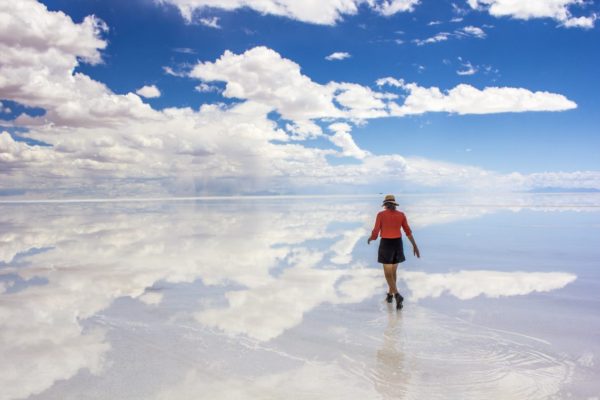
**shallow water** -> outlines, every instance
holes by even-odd
[[[205,199],[172,201],[0,203],[0,399],[312,399],[316,398],[373,399],[591,399],[600,396],[600,314],[600,194],[533,194],[502,196],[409,196],[399,197],[422,253],[420,261],[413,257],[406,242],[407,261],[399,269],[399,284],[407,302],[401,313],[384,303],[385,286],[381,268],[376,262],[377,244],[365,244],[381,199],[374,197]]]

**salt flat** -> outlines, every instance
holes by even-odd
[[[495,196],[439,195],[398,196],[423,254],[420,261],[410,255],[399,271],[400,287],[407,301],[400,313],[384,303],[385,282],[376,258],[377,244],[365,244],[379,206],[380,196],[205,199],[111,202],[4,203],[0,205],[0,329],[0,399],[312,399],[316,398],[373,399],[542,399],[561,398],[590,399],[599,396],[600,306],[600,196],[596,194],[525,194]]]

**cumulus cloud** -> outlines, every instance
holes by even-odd
[[[399,116],[429,112],[447,112],[461,114],[480,114],[533,111],[560,111],[572,109],[577,107],[576,103],[559,94],[539,91],[533,92],[522,88],[500,87],[487,87],[483,89],[479,89],[467,84],[460,84],[444,93],[437,87],[424,88],[413,83],[404,85],[408,93],[403,105],[391,104],[391,114]]]
[[[100,37],[108,29],[105,23],[95,17],[88,16],[79,25],[61,12],[51,12],[42,4],[34,0],[25,0],[21,2],[4,2],[0,8],[0,19],[8,22],[0,26],[0,98],[9,99],[33,107],[43,108],[47,114],[35,118],[24,116],[17,118],[17,125],[36,125],[51,123],[56,126],[115,125],[124,120],[137,117],[152,118],[154,113],[136,94],[116,95],[103,84],[90,79],[87,75],[73,71],[82,62],[96,64],[102,62],[101,51],[108,44]]]
[[[343,123],[330,124],[329,128],[334,132],[334,135],[329,137],[330,141],[342,149],[341,155],[345,156],[354,157],[358,159],[364,159],[369,153],[359,148],[354,141],[350,133],[352,128],[349,124]]]
[[[107,44],[102,37],[106,27],[92,16],[77,24],[60,12],[52,12],[33,0],[26,0],[31,6],[31,13],[15,3],[3,3],[0,13],[10,21],[21,21],[11,32],[0,26],[0,98],[46,110],[42,116],[21,115],[10,123],[29,130],[21,135],[50,145],[38,146],[19,141],[6,131],[0,135],[0,163],[3,188],[27,188],[46,196],[85,195],[192,195],[208,193],[245,193],[265,189],[288,192],[350,184],[375,184],[379,180],[435,185],[444,179],[458,185],[475,186],[483,182],[482,175],[521,186],[542,180],[516,174],[509,178],[472,167],[405,158],[399,155],[374,155],[358,147],[352,136],[352,126],[364,124],[368,119],[419,114],[427,112],[476,113],[565,110],[577,106],[562,95],[519,88],[483,88],[461,85],[444,92],[437,87],[426,88],[394,78],[377,80],[377,89],[350,82],[316,82],[302,72],[300,65],[269,48],[257,47],[238,54],[226,50],[219,59],[200,62],[182,71],[171,71],[178,76],[195,79],[198,92],[217,91],[225,98],[238,100],[229,104],[206,104],[197,109],[175,107],[155,110],[135,93],[116,94],[105,85],[76,70],[81,62],[101,62],[101,52]],[[326,134],[332,148],[311,147],[302,141],[324,135],[321,126],[332,125],[332,135]],[[329,163],[327,156],[342,155],[355,158],[359,163]],[[63,29],[45,29],[58,23]],[[223,82],[224,90],[215,89],[218,82]],[[585,182],[595,181],[593,172]]]
[[[190,71],[190,76],[207,82],[214,81],[227,82],[223,94],[226,97],[251,100],[268,106],[279,111],[283,117],[293,120],[298,119],[302,120],[307,119],[329,117],[342,117],[342,112],[336,108],[333,102],[333,89],[316,83],[301,73],[299,65],[290,60],[281,57],[277,52],[265,47],[257,47],[238,55],[227,50],[216,62],[199,63]]]
[[[159,89],[154,85],[146,85],[136,91],[137,94],[143,97],[148,98],[157,98],[161,96],[161,93]]]
[[[555,20],[563,26],[568,27],[593,28],[597,16],[593,14],[589,16],[582,16],[576,17],[572,15],[572,8],[586,4],[579,0],[536,0],[524,1],[502,0],[467,0],[472,9],[483,10],[487,10],[490,15],[497,17],[509,17],[526,20],[537,18],[550,18]]]
[[[593,28],[598,17],[596,14],[594,14],[588,17],[583,16],[579,17],[571,17],[566,20],[562,22],[562,26],[569,28],[580,28],[589,29]]]
[[[402,88],[405,86],[405,81],[402,79],[398,79],[391,77],[384,77],[386,78],[381,78],[376,81],[377,86],[383,86],[388,85],[393,87]]]
[[[241,8],[250,8],[262,14],[275,15],[313,24],[334,25],[346,15],[355,15],[361,5],[365,4],[379,14],[387,16],[402,12],[410,12],[419,4],[421,0],[337,0],[307,1],[285,0],[154,0],[160,3],[172,4],[177,7],[186,21],[191,22],[195,11],[200,11],[211,8],[216,8],[228,11],[232,11]]]
[[[384,98],[389,98],[389,94],[378,93],[365,86],[350,83],[332,82],[324,85],[315,82],[302,73],[299,65],[268,48],[260,46],[249,50],[241,54],[237,54],[227,51],[215,62],[200,62],[192,69],[189,76],[207,82],[219,81],[227,83],[223,92],[224,97],[244,99],[266,105],[279,112],[283,118],[297,122],[305,122],[312,119],[329,118],[354,118],[358,119],[380,117],[386,115]],[[343,108],[337,107],[336,103],[340,104]]]
[[[343,60],[351,57],[351,55],[349,53],[345,52],[335,52],[325,57],[325,59],[329,61],[336,60]]]
[[[393,15],[399,12],[409,12],[413,11],[416,6],[420,4],[420,0],[385,0],[379,3],[375,2],[372,2],[375,11],[385,16]]]
[[[13,59],[18,57],[25,61],[26,57],[25,51],[31,55],[44,51],[48,53],[46,61],[54,61],[47,67],[51,67],[56,63],[65,63],[71,65],[75,62],[70,56],[74,56],[92,64],[97,64],[103,61],[99,50],[105,49],[107,43],[99,37],[101,33],[108,30],[107,25],[101,20],[93,16],[88,16],[79,24],[74,23],[71,18],[62,12],[48,12],[46,6],[34,0],[24,0],[17,2],[4,2],[0,7],[0,16],[4,22],[0,25],[0,49],[3,55],[3,61],[8,64]],[[28,62],[33,63],[43,61],[35,57]],[[18,45],[20,51],[16,52],[14,47]]]

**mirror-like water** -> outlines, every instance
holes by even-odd
[[[408,260],[399,267],[399,284],[407,303],[400,313],[383,302],[386,289],[381,266],[376,263],[377,243],[365,243],[381,200],[377,197],[258,198],[169,201],[18,203],[0,203],[0,370],[0,399],[281,399],[309,399],[318,398],[371,399],[592,398],[600,393],[599,375],[600,333],[600,196],[596,194],[484,196],[411,196],[399,197],[423,256],[418,261],[404,242]]]

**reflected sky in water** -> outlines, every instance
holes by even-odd
[[[383,302],[386,287],[380,265],[376,263],[377,244],[365,244],[380,202],[380,197],[280,198],[212,200],[0,204],[0,355],[0,400],[86,398],[109,399],[285,398],[300,399],[322,397],[354,399],[495,398],[543,399],[553,397],[589,398],[600,392],[598,358],[600,350],[599,283],[600,196],[596,194],[558,195],[529,195],[499,196],[399,196],[423,255],[419,261],[410,255],[399,271],[399,285],[407,302],[400,314]]]

